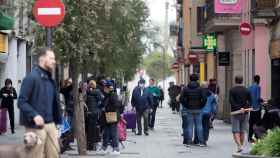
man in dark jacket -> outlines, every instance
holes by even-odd
[[[205,97],[203,91],[200,87],[198,81],[198,77],[195,73],[190,76],[190,83],[183,90],[180,97],[180,101],[183,106],[183,110],[185,110],[187,114],[184,121],[186,121],[187,126],[184,130],[184,143],[188,148],[192,142],[193,136],[193,127],[195,124],[195,132],[198,138],[199,143],[198,145],[202,147],[205,146],[205,143],[203,135],[202,118],[202,109],[204,106],[206,102],[206,95]]]
[[[144,133],[145,135],[149,135],[148,132],[148,116],[151,109],[151,105],[153,105],[153,100],[152,96],[149,92],[147,88],[145,88],[145,80],[141,79],[139,82],[137,87],[133,90],[131,103],[134,108],[136,108],[137,122],[138,131],[137,135],[142,135],[142,122],[141,124],[142,116],[144,119]]]
[[[44,157],[58,158],[59,154],[58,131],[55,124],[61,124],[61,110],[58,101],[58,95],[54,80],[52,78],[52,73],[55,68],[55,55],[53,51],[49,48],[40,48],[38,54],[38,66],[35,67],[30,74],[26,76],[22,83],[18,101],[18,106],[20,110],[20,121],[21,125],[25,126],[27,132],[31,131],[37,134],[42,143],[35,145],[37,146],[29,151],[38,158],[46,158]]]
[[[175,109],[178,113],[180,109],[180,105],[179,103],[176,99],[176,98],[181,92],[181,87],[174,84],[174,82],[170,82],[170,87],[168,88],[168,92],[170,99],[170,105],[174,115],[176,113],[175,111]]]
[[[232,88],[230,89],[229,94],[229,100],[231,107],[231,117],[232,129],[233,137],[237,145],[237,152],[241,152],[242,150],[243,144],[244,146],[245,133],[247,129],[248,121],[248,113],[251,106],[251,96],[249,91],[246,87],[242,85],[243,81],[243,77],[241,76],[237,76],[236,75],[235,80],[236,85]]]

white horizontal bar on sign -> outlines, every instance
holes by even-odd
[[[38,15],[61,15],[61,8],[38,8]]]

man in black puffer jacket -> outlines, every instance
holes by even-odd
[[[203,92],[203,91],[200,87],[198,81],[198,77],[195,73],[190,76],[190,83],[183,90],[180,97],[180,101],[183,106],[183,110],[187,113],[186,117],[182,117],[186,123],[186,127],[183,127],[186,129],[183,129],[184,133],[184,143],[188,148],[192,142],[193,136],[193,125],[195,125],[196,133],[197,137],[198,135],[199,146],[203,147],[204,145],[205,147],[205,142],[203,137],[202,116],[201,112],[206,102],[206,97]]]

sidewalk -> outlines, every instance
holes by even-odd
[[[125,147],[123,150],[121,147],[121,155],[116,157],[123,158],[180,158],[184,157],[207,158],[231,158],[232,154],[235,150],[235,146],[233,142],[232,137],[230,125],[225,124],[221,121],[215,121],[214,130],[211,131],[210,135],[210,139],[208,143],[208,147],[200,148],[202,147],[192,147],[188,149],[182,145],[181,128],[181,120],[179,114],[172,114],[170,109],[166,108],[160,109],[159,107],[157,114],[157,120],[156,124],[155,131],[150,131],[150,136],[137,136],[129,130],[128,133],[128,141],[124,142]],[[6,134],[0,136],[0,144],[13,144],[22,142],[22,136],[24,131],[22,127],[16,129],[16,135]],[[61,157],[80,157],[78,158],[87,157],[103,158],[114,157],[109,155],[104,156],[98,155],[94,152],[88,152],[88,156],[78,156],[76,151],[68,151]],[[73,149],[77,147],[76,145],[73,145]],[[10,134],[10,131],[6,132]]]

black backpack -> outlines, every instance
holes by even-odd
[[[201,88],[197,88],[193,89],[188,88],[184,91],[183,98],[184,96],[183,100],[184,98],[184,103],[183,105],[188,109],[195,110],[202,109],[204,105],[203,97],[203,93]]]

